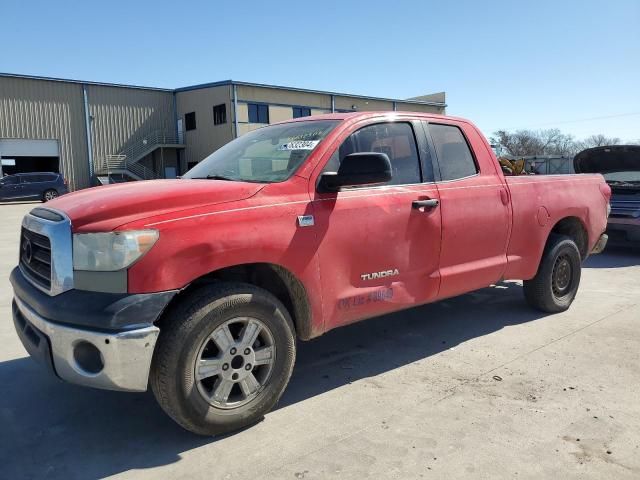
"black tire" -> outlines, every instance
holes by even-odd
[[[552,234],[545,248],[536,276],[532,279],[523,281],[525,299],[530,305],[539,310],[550,313],[562,312],[569,308],[575,297],[579,286],[581,274],[581,255],[575,242],[567,236]]]
[[[223,283],[216,285],[206,286],[187,294],[166,313],[159,325],[161,330],[156,346],[150,374],[150,384],[156,398],[163,410],[185,429],[200,435],[216,435],[243,428],[258,422],[276,405],[289,381],[295,361],[296,343],[293,323],[288,312],[281,302],[267,291],[248,284],[236,283]],[[255,398],[236,408],[218,408],[205,399],[203,381],[196,380],[196,361],[201,362],[202,345],[207,345],[213,333],[238,318],[258,319],[266,327],[275,347],[268,377],[257,391]],[[238,371],[226,364],[229,372],[242,372],[242,364]],[[223,377],[212,377],[218,381]],[[251,366],[247,364],[245,369],[249,370]]]
[[[58,197],[59,196],[58,192],[54,189],[50,189],[43,192],[42,197],[42,202],[45,202],[50,201]]]

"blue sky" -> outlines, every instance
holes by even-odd
[[[447,92],[448,113],[473,119],[487,135],[500,128],[557,128],[580,137],[599,132],[629,140],[640,139],[640,0],[580,1],[440,1],[400,0],[338,1],[198,2],[136,1],[80,2],[20,0],[1,0],[0,71],[5,72],[153,86],[174,87],[226,79],[239,80],[386,97],[404,98],[443,90]]]

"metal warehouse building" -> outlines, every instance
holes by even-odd
[[[446,106],[444,92],[405,100],[378,98],[234,81],[230,80],[181,88],[175,90],[6,74],[0,74],[0,157],[3,174],[37,171],[61,171],[67,179],[72,189],[84,188],[110,177],[115,180],[165,178],[174,178],[234,138],[261,126],[297,117],[335,112],[375,110],[380,111],[398,110],[443,113]]]

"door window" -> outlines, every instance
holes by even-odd
[[[18,179],[15,177],[6,177],[1,180],[0,181],[1,184],[4,185],[15,185],[18,183]]]
[[[24,184],[28,184],[37,182],[41,182],[42,180],[40,175],[22,175],[20,178],[20,183]]]
[[[342,160],[346,156],[352,153],[376,152],[387,154],[392,165],[392,179],[385,185],[396,185],[421,183],[420,163],[413,129],[409,123],[399,122],[376,124],[364,127],[350,135],[334,153],[325,167],[324,172],[337,171]]]
[[[471,176],[477,174],[478,170],[466,140],[459,128],[451,125],[429,124],[428,128],[431,135],[436,152],[441,174],[441,180],[454,180]]]

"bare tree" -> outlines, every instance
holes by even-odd
[[[578,143],[581,150],[595,147],[611,145],[617,145],[621,143],[621,139],[617,137],[607,137],[602,134],[595,134],[597,135],[592,135],[579,142]]]
[[[539,131],[525,130],[519,130],[513,133],[503,130],[497,131],[491,139],[491,142],[498,145],[509,154],[515,156],[554,155],[568,156],[576,154],[577,148],[576,143],[572,135],[564,134],[558,129],[548,129]]]
[[[576,154],[578,149],[577,150],[576,142],[572,135],[564,134],[558,129],[550,129],[546,130],[542,130],[533,133],[541,139],[543,145],[542,154],[547,155],[572,156]]]
[[[542,150],[542,145],[539,139],[535,138],[530,131],[524,130],[520,130],[513,133],[503,130],[501,130],[494,133],[494,137],[491,138],[491,142],[500,146],[509,154],[515,156],[526,156],[535,155]]]

